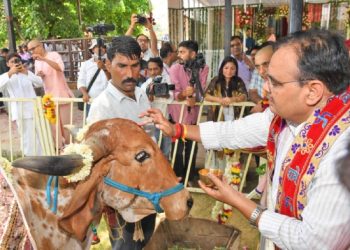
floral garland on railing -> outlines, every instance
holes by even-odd
[[[50,123],[55,124],[56,122],[55,104],[52,99],[52,95],[50,94],[45,94],[42,99],[42,103],[44,111],[44,114],[46,118]]]
[[[241,166],[239,162],[230,160],[227,160],[227,164],[225,169],[224,178],[229,181],[230,185],[235,189],[236,189],[237,191],[241,181]],[[216,201],[215,206],[213,207],[211,215],[213,219],[217,220],[219,224],[225,224],[230,217],[232,216],[232,206],[229,205],[219,201]],[[226,155],[227,159],[229,158],[233,159],[233,157],[227,156]]]
[[[3,172],[8,176],[6,177],[10,177],[11,172],[12,168],[13,168],[11,164],[6,158],[0,157],[0,164],[1,168],[5,171]]]

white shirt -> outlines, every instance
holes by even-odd
[[[43,86],[43,82],[41,78],[37,76],[30,71],[28,71],[28,75],[22,73],[18,73],[14,74],[9,78],[8,73],[5,73],[0,76],[0,90],[4,89],[6,88],[11,98],[37,98],[34,90],[33,85],[37,87]],[[33,118],[34,111],[32,103],[24,102],[10,102],[11,108],[12,121],[19,119],[22,111],[22,118],[24,119]]]
[[[81,65],[78,75],[77,85],[77,89],[84,87],[88,88],[89,84],[91,80],[95,74],[98,68],[96,63],[92,57],[90,60],[84,61]],[[89,91],[89,96],[93,98],[95,98],[107,87],[108,81],[104,71],[102,70],[101,70],[95,80],[90,90]]]
[[[276,213],[272,210],[267,210],[261,215],[259,223],[259,230],[263,236],[273,241],[279,247],[283,249],[295,249],[299,250],[308,249],[347,249],[350,245],[350,194],[339,181],[337,173],[337,168],[336,161],[348,153],[347,146],[350,141],[350,129],[347,129],[337,140],[321,161],[318,169],[314,177],[307,190],[307,198],[308,202],[301,215],[304,220],[300,220],[280,214]],[[266,145],[269,127],[273,116],[272,112],[268,108],[265,112],[253,114],[242,119],[231,122],[220,122],[216,123],[210,122],[200,124],[200,133],[203,145],[208,149],[214,149],[231,148],[233,149]],[[282,163],[293,141],[295,135],[302,126],[294,126],[290,124],[281,132],[277,145],[277,158],[275,164],[275,175],[278,176]],[[275,204],[276,196],[277,185],[276,178],[274,175],[272,186],[272,199]]]
[[[132,120],[136,122],[141,122],[141,119],[138,117],[140,113],[145,111],[150,108],[150,104],[147,96],[145,92],[138,87],[135,88],[135,94],[136,100],[126,96],[122,93],[109,81],[107,87],[97,98],[93,100],[87,119],[87,123],[91,123],[102,120],[106,119],[115,118],[123,118]]]
[[[147,61],[151,58],[155,57],[157,56],[153,54],[151,49],[149,47],[144,53],[143,51],[143,55],[142,59],[146,61]]]

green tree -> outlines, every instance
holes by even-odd
[[[126,31],[130,22],[130,17],[132,13],[149,13],[149,5],[148,0],[127,1],[123,0],[12,0],[13,17],[16,36],[17,41],[22,41],[29,40],[33,38],[47,39],[52,38],[71,38],[82,37],[84,27],[100,23],[111,23],[115,25],[116,29],[111,35],[122,34]],[[6,22],[0,22],[0,43],[6,42],[7,38],[7,29]],[[80,7],[82,22],[79,26],[78,9],[78,2],[80,2]],[[3,3],[1,3],[1,8],[0,19],[5,20]]]

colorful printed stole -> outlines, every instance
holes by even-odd
[[[294,140],[283,162],[279,178],[279,184],[276,203],[276,212],[296,218],[301,219],[301,214],[307,202],[306,191],[308,186],[312,180],[321,160],[327,153],[337,139],[350,125],[350,94],[349,89],[341,95],[331,97],[328,101],[326,106],[322,110],[318,109],[310,117],[305,124]],[[268,162],[270,173],[273,173],[274,165],[276,154],[276,143],[278,136],[285,125],[285,121],[281,117],[275,116],[270,126],[270,130],[267,145],[267,150]]]

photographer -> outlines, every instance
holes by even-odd
[[[163,64],[162,60],[158,57],[153,57],[155,58],[150,58],[147,64],[147,68],[149,76],[148,80],[140,88],[145,91],[149,99],[152,103],[151,102],[151,107],[161,109],[162,113],[168,116],[167,107],[167,103],[173,102],[173,95],[174,85],[170,84],[170,80],[163,76]],[[163,136],[160,147],[163,153],[168,159],[170,155],[171,143],[171,138]],[[160,130],[155,128],[155,137],[158,143],[160,135]],[[154,103],[153,101],[159,101],[158,103]]]
[[[153,25],[149,19],[143,16],[135,14],[132,14],[131,18],[131,22],[129,27],[125,35],[130,36],[132,36],[137,23],[138,24],[142,25],[149,30],[149,34],[150,38],[143,34],[139,34],[136,38],[136,39],[140,46],[142,51],[141,58],[146,61],[147,61],[152,57],[154,57],[158,56],[157,39],[156,35],[153,29]]]
[[[196,101],[204,97],[200,93],[199,88],[205,89],[209,68],[203,61],[200,63],[197,62],[198,44],[196,41],[187,40],[180,43],[178,47],[178,55],[180,63],[173,65],[170,69],[170,74],[171,82],[175,85],[174,98],[178,101],[187,101],[187,107],[184,112],[182,123],[185,124],[196,124],[199,110],[199,107],[194,106]],[[174,166],[175,173],[180,177],[185,177],[186,171],[189,161],[193,141],[189,140],[185,142],[179,139]],[[180,122],[181,105],[169,105],[169,113],[173,122]],[[193,69],[198,72],[198,82],[200,82],[200,87],[198,84],[192,85],[191,81]],[[196,145],[191,165],[191,169],[195,166],[197,147]],[[192,69],[184,66],[191,64],[195,66],[203,66],[201,67]],[[190,181],[193,181],[194,170],[190,172]],[[184,150],[186,154],[182,154]],[[204,65],[197,65],[202,63]]]
[[[42,79],[26,69],[22,64],[20,56],[14,52],[7,55],[7,66],[10,68],[8,72],[4,73],[0,76],[0,90],[7,89],[10,98],[36,98],[36,95],[33,86],[40,87],[43,85]],[[35,130],[34,123],[34,110],[33,103],[29,102],[10,102],[12,121],[16,121],[19,133],[21,134],[23,141],[23,153],[25,156],[40,155],[41,151],[38,138],[33,138],[38,135],[32,132]]]
[[[78,74],[77,87],[83,95],[82,97],[84,102],[88,103],[90,100],[90,98],[96,98],[107,86],[109,78],[110,80],[110,75],[106,69],[105,62],[106,58],[106,46],[102,45],[101,48],[98,44],[96,39],[93,39],[91,45],[89,49],[92,54],[92,58],[87,60],[82,63]],[[86,109],[86,115],[88,115],[90,108],[90,104],[87,104]],[[87,90],[91,83],[91,87],[88,92]],[[101,58],[98,57],[100,53]]]

